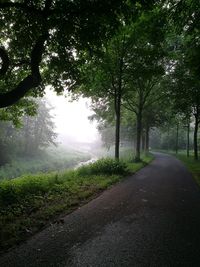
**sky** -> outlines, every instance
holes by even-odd
[[[59,135],[61,139],[65,139],[69,141],[82,142],[95,142],[99,137],[97,129],[96,130],[97,123],[89,121],[88,117],[94,113],[89,109],[90,99],[82,98],[77,101],[70,102],[69,97],[67,98],[63,96],[57,96],[56,93],[49,89],[46,89],[46,97],[50,103],[54,108],[52,112],[56,126],[56,131]]]

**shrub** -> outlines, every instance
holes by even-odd
[[[32,204],[33,199],[38,196],[44,197],[47,194],[52,193],[71,192],[75,192],[78,185],[85,185],[85,181],[90,181],[91,185],[95,176],[102,176],[123,175],[127,173],[127,166],[124,162],[113,160],[115,159],[101,159],[95,162],[81,167],[76,170],[72,170],[64,172],[61,174],[52,173],[46,174],[42,173],[35,175],[26,175],[10,180],[5,180],[0,182],[0,207],[4,207],[8,205],[18,204],[25,202]],[[87,178],[84,179],[85,175]],[[88,177],[91,176],[91,179]]]
[[[95,162],[81,167],[77,170],[79,175],[93,175],[104,174],[108,175],[121,174],[126,174],[127,172],[127,167],[125,163],[123,162],[108,158],[105,158],[98,160]]]

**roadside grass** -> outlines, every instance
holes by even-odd
[[[192,151],[190,151],[190,155],[191,156],[187,157],[186,152],[186,150],[179,150],[178,154],[177,155],[174,151],[160,150],[158,151],[173,155],[174,156],[183,162],[188,169],[192,174],[194,178],[200,187],[200,160],[195,160],[194,157],[194,152]]]
[[[147,154],[149,155],[142,154],[142,158],[141,156],[142,161],[140,162],[135,163],[133,162],[127,162],[127,166],[128,170],[130,173],[134,173],[136,172],[150,163],[154,158],[152,154]]]
[[[154,158],[150,155],[143,158],[143,162],[139,163],[132,163],[123,161],[116,161],[112,159],[101,159],[93,163],[81,167],[75,170],[70,170],[57,173],[43,173],[35,175],[26,175],[10,180],[5,180],[0,182],[0,247],[1,252],[21,242],[51,223],[55,223],[56,219],[69,213],[81,205],[87,202],[103,190],[115,183],[120,181],[129,174],[138,170],[150,162]]]
[[[120,152],[120,156],[123,162],[124,161],[126,163],[128,171],[131,173],[134,173],[148,164],[154,159],[154,157],[151,153],[145,154],[147,153],[141,153],[141,162],[134,162],[135,154],[134,156],[133,149],[127,148],[122,148]]]
[[[187,157],[186,155],[182,154],[178,155],[175,156],[182,161],[190,171],[198,184],[200,187],[200,160],[193,160],[195,159],[191,156],[192,157]]]

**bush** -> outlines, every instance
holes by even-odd
[[[0,239],[0,249],[4,250],[23,240],[40,229],[50,221],[54,220],[62,212],[65,214],[72,211],[76,207],[77,207],[86,200],[113,184],[121,180],[127,173],[128,168],[133,172],[144,166],[144,164],[127,163],[110,159],[101,159],[95,162],[79,168],[75,170],[69,170],[57,173],[42,173],[35,175],[26,175],[10,180],[0,181],[0,226],[1,230]],[[136,167],[129,167],[133,165]]]
[[[0,182],[0,208],[5,207],[8,205],[23,203],[28,201],[31,206],[32,204],[33,198],[39,196],[43,197],[47,194],[58,192],[65,192],[74,191],[77,185],[85,184],[85,183],[89,178],[91,185],[95,176],[102,176],[123,175],[127,174],[127,165],[123,162],[117,161],[113,159],[101,159],[95,162],[81,167],[76,170],[67,171],[61,174],[52,173],[46,174],[41,173],[36,175],[26,175],[10,180],[5,180]]]
[[[104,158],[104,159],[97,160],[97,161],[91,164],[87,165],[81,167],[77,170],[79,175],[93,175],[104,174],[109,175],[120,174],[126,174],[127,172],[127,167],[125,163],[123,162],[108,158]]]

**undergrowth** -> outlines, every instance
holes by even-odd
[[[102,159],[85,166],[83,166],[75,170],[69,170],[61,173],[43,173],[35,175],[27,175],[11,180],[5,180],[0,182],[0,249],[2,251],[26,239],[45,226],[61,214],[67,214],[73,210],[82,203],[93,197],[102,190],[119,181],[130,172],[134,172],[148,163],[140,163],[140,165],[133,163],[126,163],[123,161],[116,161],[112,159]],[[146,157],[146,162],[152,159],[152,157]]]
[[[11,162],[4,165],[0,167],[0,180],[7,179],[12,179],[20,176],[24,174],[32,174],[40,172],[44,172],[44,173],[52,171],[61,170],[62,170],[73,167],[77,164],[82,161],[86,161],[90,159],[90,155],[85,153],[82,153],[78,151],[67,151],[59,149],[58,148],[58,153],[55,148],[52,152],[53,153],[44,152],[34,157],[27,157],[23,158],[23,157],[14,158]]]

